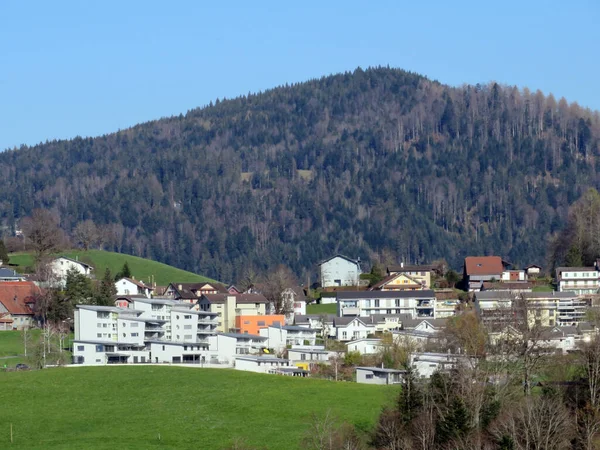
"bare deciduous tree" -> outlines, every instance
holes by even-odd
[[[100,234],[94,222],[88,219],[82,222],[78,223],[73,232],[73,238],[77,244],[80,244],[86,252],[90,247],[95,247],[99,241]]]
[[[38,261],[47,255],[59,250],[64,241],[64,235],[62,231],[58,226],[58,222],[54,215],[49,211],[44,209],[35,209],[30,217],[24,218],[21,224],[24,236],[31,245],[35,253],[35,259]]]
[[[284,290],[298,285],[296,277],[288,267],[280,264],[276,269],[268,273],[259,284],[259,289],[270,303],[272,311],[276,314],[280,314],[287,315],[293,312],[293,305],[283,294]]]

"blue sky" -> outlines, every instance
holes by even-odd
[[[210,100],[264,90],[274,86],[361,67],[388,65],[413,71],[452,85],[492,81],[538,89],[594,109],[600,109],[600,93],[596,79],[600,71],[599,44],[600,3],[596,1],[506,0],[499,2],[465,1],[354,1],[252,2],[152,1],[54,1],[0,0],[0,149],[54,139],[100,135],[207,104]]]

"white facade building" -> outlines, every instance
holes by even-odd
[[[410,359],[410,364],[412,368],[416,370],[418,376],[422,378],[429,378],[437,371],[445,371],[453,369],[462,361],[466,361],[466,357],[461,355],[442,353],[412,353]]]
[[[435,296],[433,290],[416,290],[414,291],[343,291],[337,292],[337,312],[338,316],[357,316],[366,317],[377,314],[390,315],[398,315],[403,314],[408,315],[413,318],[418,318],[435,317]]]
[[[360,275],[362,272],[360,266],[360,260],[354,260],[342,255],[337,255],[323,261],[319,265],[319,274],[320,282],[322,287],[349,286],[358,286]]]
[[[400,384],[402,381],[406,371],[402,370],[373,367],[356,367],[356,379],[357,383],[384,385]]]
[[[381,351],[382,347],[381,339],[373,338],[365,338],[351,341],[345,344],[348,352],[358,352],[362,355],[376,354]]]
[[[143,282],[136,280],[128,278],[122,278],[115,282],[115,287],[117,291],[117,295],[141,295],[150,298],[153,290],[153,288],[144,284]]]
[[[290,367],[290,360],[269,356],[241,356],[235,358],[235,369],[238,370],[262,373],[269,373],[273,374],[278,373],[278,369]]]
[[[260,336],[265,338],[264,345],[268,348],[272,349],[277,352],[282,352],[287,346],[315,346],[316,340],[317,330],[305,327],[297,326],[286,326],[282,327],[270,326],[259,330]]]
[[[576,295],[580,295],[595,294],[599,292],[600,286],[600,271],[595,267],[560,267],[556,269],[557,284],[559,292],[570,292]]]
[[[340,317],[335,319],[334,323],[336,332],[336,339],[344,342],[367,338],[375,332],[375,325],[366,322],[359,317]]]
[[[63,285],[66,281],[67,272],[70,270],[74,270],[79,273],[89,277],[91,275],[93,268],[89,265],[77,260],[75,260],[62,256],[61,256],[54,259],[50,264],[51,269],[56,281]]]

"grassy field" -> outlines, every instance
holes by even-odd
[[[214,281],[208,278],[161,263],[154,261],[130,255],[97,250],[82,251],[84,250],[72,250],[59,253],[59,255],[65,256],[73,259],[78,258],[83,262],[90,263],[95,267],[95,273],[98,278],[102,277],[107,266],[113,275],[121,270],[125,262],[127,262],[133,276],[147,283],[152,275],[155,282],[159,285],[166,285],[171,282],[191,282]],[[33,265],[33,257],[31,253],[15,253],[10,255],[10,264],[17,264],[21,269]]]
[[[532,288],[533,293],[534,292],[550,292],[554,290],[553,286],[551,285],[537,285]]]
[[[337,304],[333,303],[334,304],[313,304],[315,303],[307,305],[307,314],[337,314]]]
[[[328,409],[336,416],[360,427],[371,427],[384,404],[393,401],[398,388],[257,374],[226,369],[203,369],[163,366],[118,366],[47,369],[40,371],[0,373],[4,408],[0,408],[0,448],[55,449],[221,449],[228,448],[238,439],[250,446],[271,449],[298,449],[314,414],[322,418]],[[9,430],[12,422],[15,440],[11,446]]]

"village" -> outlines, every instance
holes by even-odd
[[[274,307],[258,289],[251,287],[245,291],[218,283],[171,283],[167,286],[152,286],[132,277],[124,277],[115,281],[114,306],[76,304],[73,318],[64,325],[75,332],[68,348],[72,351],[72,364],[86,366],[121,364],[182,364],[302,377],[317,376],[375,384],[399,384],[408,365],[419,377],[428,378],[438,370],[447,370],[472,357],[468,348],[449,348],[446,330],[449,321],[463,314],[473,314],[485,329],[490,342],[505,342],[509,339],[527,340],[526,344],[543,352],[567,354],[576,351],[581,342],[589,342],[598,331],[593,314],[600,283],[599,267],[562,267],[556,269],[555,289],[549,290],[540,266],[533,265],[517,270],[497,256],[466,257],[464,261],[463,276],[459,283],[465,290],[438,286],[439,273],[433,265],[389,265],[383,279],[373,284],[363,279],[360,262],[340,254],[318,263],[320,305],[332,305],[336,313],[307,314],[308,287],[290,286],[280,293],[286,313],[276,315]],[[0,330],[21,330],[45,326],[34,317],[35,301],[45,287],[10,269],[0,268]],[[59,256],[50,263],[57,283],[63,282],[68,272],[73,271],[85,276],[93,276],[92,266],[74,259]],[[390,357],[399,347],[404,349],[402,362]]]

